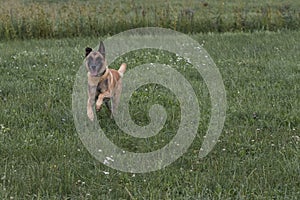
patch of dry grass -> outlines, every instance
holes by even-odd
[[[289,29],[294,30],[300,28],[300,11],[298,3],[293,1],[275,2],[271,4],[265,3],[247,3],[240,1],[234,1],[230,3],[223,1],[210,1],[209,3],[202,1],[169,1],[165,2],[155,1],[151,3],[138,0],[124,1],[112,1],[104,0],[99,2],[95,1],[38,1],[4,0],[0,6],[0,39],[6,39],[51,38],[73,37],[94,35],[95,36],[120,33],[125,30],[137,27],[154,26],[168,28],[186,33],[213,32],[243,31],[264,30],[276,31],[274,30]]]

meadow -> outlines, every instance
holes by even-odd
[[[220,1],[216,0],[211,1],[195,0],[180,1],[176,0],[160,1],[127,0],[117,1],[103,0],[99,1],[95,0],[89,1],[69,0],[65,1],[53,0],[49,1],[43,0],[3,0],[0,5],[0,39],[12,39],[19,38],[23,39],[38,38],[50,38],[79,37],[111,35],[124,31],[131,28],[144,27],[161,27],[168,28],[185,33],[234,32],[260,30],[267,30],[272,31],[288,29],[289,30],[298,30],[300,27],[300,5],[299,1],[293,0],[269,0],[265,1],[255,0],[250,1],[234,0],[229,2],[224,0]]]
[[[277,26],[276,32],[259,28],[248,31],[238,31],[219,33],[219,31],[199,33],[195,32],[188,34],[203,46],[213,59],[220,71],[226,89],[227,103],[226,120],[221,136],[213,150],[205,157],[199,160],[198,153],[207,129],[211,108],[208,90],[204,83],[198,88],[192,84],[197,80],[201,80],[201,76],[193,71],[188,62],[179,59],[172,53],[148,50],[132,52],[115,61],[110,67],[115,68],[122,62],[127,62],[129,70],[143,63],[157,62],[171,65],[190,81],[199,100],[201,115],[197,136],[188,151],[176,161],[162,170],[139,174],[127,173],[112,169],[103,164],[90,155],[79,138],[75,128],[72,111],[72,92],[75,78],[84,58],[84,50],[86,46],[96,47],[100,39],[104,39],[113,33],[122,31],[122,27],[114,32],[103,32],[68,35],[68,30],[62,35],[44,35],[40,34],[22,37],[17,31],[13,38],[7,37],[1,33],[0,52],[0,199],[296,199],[300,199],[300,111],[300,31],[296,28],[281,28]],[[140,152],[148,152],[162,147],[176,134],[180,112],[178,102],[172,93],[164,88],[154,84],[149,84],[139,89],[132,97],[130,107],[131,116],[136,123],[142,125],[149,123],[147,108],[155,103],[159,103],[165,107],[168,114],[167,122],[161,132],[152,138],[144,139],[133,138],[121,132],[113,120],[105,117],[105,109],[98,113],[99,122],[106,132],[108,138],[126,150]],[[58,5],[56,0],[51,3],[29,4],[36,1],[22,1],[30,6],[63,6],[70,3],[76,7],[82,1],[68,1]],[[280,1],[270,1],[269,7],[281,7]],[[297,1],[290,1],[293,9],[299,9]],[[249,6],[253,6],[259,1],[250,1]],[[238,1],[231,8],[245,3]],[[192,4],[196,1],[185,1]],[[215,0],[211,4],[218,5]],[[72,24],[70,30],[74,30]]]

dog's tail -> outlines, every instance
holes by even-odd
[[[122,63],[119,69],[118,70],[120,76],[123,77],[124,74],[126,70],[126,65],[127,67],[126,63]]]

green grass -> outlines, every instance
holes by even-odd
[[[256,30],[268,30],[272,31],[283,30],[299,30],[300,26],[300,4],[298,0],[271,0],[265,1],[255,0],[251,1],[235,0],[230,2],[226,1],[213,0],[209,1],[193,0],[182,1],[178,0],[160,1],[157,0],[146,2],[142,0],[118,1],[104,0],[98,1],[94,0],[88,1],[71,0],[62,2],[57,0],[48,1],[44,0],[3,0],[0,6],[0,40],[11,39],[54,38],[98,36],[118,33],[128,29],[139,27],[162,27],[171,29],[186,33],[226,32],[230,31],[241,32],[241,31],[250,32]]]
[[[188,152],[175,162],[163,170],[142,174],[130,174],[111,169],[94,159],[83,146],[76,132],[71,111],[72,89],[76,74],[83,59],[84,47],[98,45],[99,38],[83,38],[16,41],[0,42],[0,158],[0,199],[191,199],[299,199],[300,175],[300,155],[299,142],[300,118],[299,114],[300,100],[300,73],[299,56],[300,32],[284,32],[231,33],[219,34],[200,34],[192,35],[210,54],[221,72],[226,89],[228,105],[225,126],[217,144],[211,153],[199,161],[198,154],[208,122],[210,105],[208,93],[204,84],[199,88],[194,88],[197,94],[202,114],[198,134]],[[100,112],[101,123],[108,132],[108,137],[123,148],[143,152],[159,148],[168,142],[177,129],[179,108],[176,100],[171,93],[156,85],[149,85],[138,90],[132,98],[131,115],[138,124],[148,123],[147,112],[142,109],[157,101],[166,106],[169,116],[163,132],[154,138],[146,140],[132,138],[120,133],[113,120],[103,118],[104,110]],[[182,70],[188,63],[177,61],[174,55],[158,52],[145,51],[127,54],[115,63],[126,61],[130,69],[144,62],[161,62],[171,64],[192,82],[201,77],[188,70]]]

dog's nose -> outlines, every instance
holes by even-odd
[[[97,68],[95,67],[97,66],[93,65],[92,64],[91,69],[95,70]]]

